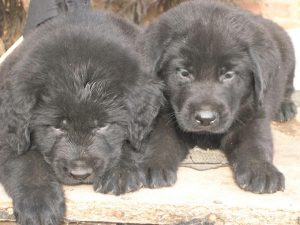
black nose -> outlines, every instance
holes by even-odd
[[[212,124],[216,121],[218,115],[217,112],[213,111],[205,110],[200,111],[196,112],[195,117],[196,122],[203,126],[208,126]]]
[[[79,180],[83,180],[89,177],[92,173],[92,169],[90,168],[83,168],[77,167],[73,169],[70,172],[71,176],[75,179]]]
[[[70,175],[75,179],[79,180],[83,180],[87,178],[91,175],[93,171],[91,167],[89,167],[85,161],[81,160],[76,160],[71,163],[71,168],[69,170]]]

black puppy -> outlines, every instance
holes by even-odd
[[[260,193],[271,193],[285,189],[284,177],[272,163],[273,155],[273,145],[270,124],[271,120],[287,121],[295,116],[296,108],[291,99],[295,63],[293,47],[289,38],[284,30],[272,22],[259,16],[255,16],[249,12],[212,1],[202,1],[198,0],[184,3],[168,11],[148,27],[140,38],[139,47],[148,62],[152,62],[159,77],[164,81],[166,86],[165,93],[174,114],[175,129],[179,138],[191,147],[197,145],[201,147],[218,147],[224,150],[227,155],[234,172],[237,184],[245,190]]]
[[[66,184],[93,183],[97,191],[105,192],[108,188],[102,186],[101,180],[123,170],[120,159],[131,153],[122,150],[125,141],[134,151],[139,149],[143,139],[151,129],[153,119],[157,116],[162,100],[161,84],[149,76],[143,68],[134,49],[134,41],[139,31],[136,27],[110,14],[83,10],[83,11],[60,16],[38,28],[27,36],[24,41],[0,67],[1,78],[0,91],[0,181],[12,199],[17,222],[22,225],[56,225],[62,221],[65,209],[63,191],[59,181]],[[138,170],[134,175],[139,176]],[[142,183],[137,181],[136,186]]]

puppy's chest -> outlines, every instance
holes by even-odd
[[[194,146],[193,147],[197,146],[203,149],[216,149],[220,147],[222,136],[217,134],[202,134],[200,135],[196,135],[191,138]]]

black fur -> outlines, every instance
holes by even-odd
[[[10,160],[1,167],[0,179],[3,183],[6,191],[13,199],[14,212],[16,219],[19,224],[33,225],[56,224],[61,224],[65,210],[65,205],[63,191],[61,184],[57,180],[49,165],[45,163],[41,154],[33,148],[28,153],[24,154],[13,160]]]
[[[118,195],[131,191],[135,191],[143,187],[156,188],[172,186],[177,181],[177,170],[180,163],[186,156],[188,152],[188,147],[186,142],[182,139],[178,139],[178,130],[174,128],[174,124],[169,117],[171,112],[167,111],[169,107],[164,107],[155,121],[153,130],[147,138],[145,138],[141,146],[141,152],[134,151],[133,147],[128,143],[124,145],[123,149],[124,153],[121,157],[120,163],[106,173],[99,181],[96,188],[96,191],[104,193],[112,193]]]
[[[161,84],[147,74],[134,49],[134,41],[139,31],[136,27],[110,14],[84,10],[73,14],[63,15],[52,20],[33,31],[1,66],[0,101],[0,180],[7,192],[12,197],[17,221],[22,225],[28,224],[51,225],[59,224],[64,214],[64,201],[62,188],[58,181],[66,184],[93,183],[96,191],[102,179],[116,172],[116,168],[123,172],[123,163],[135,167],[125,160],[131,157],[129,152],[122,150],[125,140],[130,146],[131,151],[138,151],[143,140],[151,130],[152,122],[159,112],[162,102]]]
[[[180,128],[178,136],[187,146],[218,147],[224,150],[227,155],[234,172],[237,184],[245,190],[260,193],[271,193],[285,189],[284,177],[272,163],[273,155],[273,146],[270,122],[273,119],[285,121],[294,117],[297,109],[291,99],[295,62],[293,47],[289,38],[284,30],[272,22],[242,9],[238,9],[213,1],[203,1],[199,0],[183,3],[168,11],[150,25],[139,39],[139,47],[144,56],[146,61],[151,62],[156,73],[166,84],[165,94],[174,114],[173,123]]]

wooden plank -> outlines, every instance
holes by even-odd
[[[299,224],[300,210],[300,184],[299,180],[300,168],[299,163],[300,153],[299,149],[300,143],[300,124],[299,119],[283,124],[273,124],[273,130],[275,138],[275,163],[278,167],[286,176],[286,191],[273,194],[266,194],[260,195],[242,191],[234,182],[230,168],[224,167],[218,169],[203,171],[198,171],[188,168],[180,168],[178,175],[178,181],[174,187],[153,190],[147,189],[143,189],[137,192],[119,196],[105,195],[93,192],[91,185],[73,186],[65,186],[65,194],[67,202],[67,210],[66,219],[70,221],[93,221],[119,223],[127,223],[170,224],[195,219],[219,221],[219,224],[231,223],[234,224],[255,224],[259,225],[264,224],[285,224]],[[0,187],[0,215],[2,220],[7,219],[12,219],[12,207],[10,198],[5,194],[3,189]]]
[[[95,222],[97,223],[85,222],[77,222],[79,223],[75,222],[77,223],[67,223],[62,225],[118,225],[114,223],[103,223]],[[13,222],[1,222],[0,220],[0,225],[17,225],[17,223]]]

